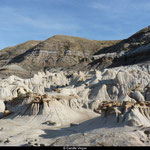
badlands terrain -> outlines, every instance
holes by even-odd
[[[0,146],[150,146],[150,65],[149,61],[150,47],[150,27],[146,27],[127,39],[115,41],[97,41],[74,37],[59,35],[50,38],[44,41],[31,41],[12,47],[6,48],[0,51],[0,136]]]

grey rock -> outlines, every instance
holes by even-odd
[[[44,124],[52,126],[56,125],[56,122],[48,121],[45,122],[41,124]]]
[[[70,127],[74,127],[80,125],[77,123],[72,123],[71,122]]]

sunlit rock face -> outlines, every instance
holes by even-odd
[[[150,26],[141,30],[127,39],[120,41],[94,41],[81,38],[58,35],[50,38],[44,41],[38,42],[28,50],[21,54],[22,57],[17,56],[12,59],[5,67],[0,69],[6,73],[16,70],[15,72],[19,71],[21,78],[14,75],[4,79],[0,78],[0,108],[1,118],[5,117],[17,119],[26,118],[32,118],[27,120],[33,120],[41,123],[48,120],[54,122],[58,125],[68,124],[72,122],[87,119],[91,114],[91,117],[99,116],[102,120],[102,123],[110,122],[127,124],[130,125],[137,125],[141,124],[148,125],[149,121],[150,81],[150,67],[149,62],[150,38]],[[76,67],[79,69],[63,69],[66,67],[72,67]],[[29,78],[23,79],[23,77],[28,75]],[[48,71],[48,67],[52,67],[51,70]],[[102,44],[104,48],[102,50]]]
[[[118,123],[119,122],[132,124],[130,120],[134,120],[138,124],[143,124],[147,125],[146,121],[141,121],[139,116],[147,115],[146,119],[149,120],[149,100],[148,96],[150,91],[149,90],[150,76],[147,67],[134,65],[130,67],[121,67],[110,69],[106,69],[102,71],[96,70],[87,71],[67,72],[63,71],[57,72],[40,72],[29,79],[22,79],[18,77],[14,76],[10,76],[9,78],[0,80],[0,98],[5,105],[1,104],[1,113],[8,109],[11,113],[7,117],[19,118],[17,116],[26,116],[24,117],[38,116],[42,117],[42,121],[50,120],[59,124],[64,124],[73,120],[80,120],[80,115],[85,117],[85,112],[88,111],[93,115],[98,115],[105,118],[111,114],[116,117],[114,120],[119,119]],[[103,108],[99,107],[105,102],[112,103],[116,103],[112,108],[108,108],[104,106]],[[125,102],[129,102],[130,107],[126,108]],[[120,121],[119,117],[123,117],[124,119],[129,121]],[[136,117],[137,113],[141,114]],[[108,112],[103,112],[108,109]],[[63,119],[57,119],[59,118],[65,118]],[[112,113],[107,113],[110,111]]]

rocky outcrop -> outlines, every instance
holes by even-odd
[[[98,107],[95,111],[101,114],[101,119],[103,122],[104,123],[115,123],[115,122],[119,124],[124,124],[130,126],[141,126],[141,125],[145,126],[149,126],[150,120],[150,102],[145,101],[143,102],[134,102],[126,101],[121,104],[121,103],[117,101],[113,101],[107,102],[109,101],[105,101],[101,103],[100,103]]]
[[[65,98],[67,97],[62,97],[58,98],[57,96],[51,96],[46,94],[42,95],[35,93],[26,93],[14,98],[10,101],[8,101],[6,106],[11,113],[7,117],[13,119],[28,118],[27,121],[27,122],[41,124],[45,124],[45,122],[49,122],[51,123],[50,126],[53,122],[53,126],[60,126],[67,125],[73,122],[79,122],[83,119],[88,118],[89,114],[91,115],[92,113],[94,117],[98,116],[93,112],[89,112],[83,109],[75,109],[74,106],[77,106],[76,103],[71,102],[71,100],[74,101],[72,96],[68,99]],[[63,100],[68,101],[69,105],[65,105],[65,104],[61,102]],[[6,119],[6,116],[4,116],[5,117]]]
[[[12,65],[8,65],[10,61],[19,55],[23,54],[24,53],[41,42],[42,41],[38,41],[30,40],[32,41],[28,41],[24,43],[11,47],[9,47],[5,48],[0,51],[0,76],[1,78],[5,78],[11,75],[15,75],[23,77],[23,78],[31,76],[31,73],[27,71],[21,67],[17,65],[13,64]]]
[[[4,101],[0,100],[0,114],[4,112],[5,110],[5,106]]]
[[[40,123],[48,121],[63,125],[75,122],[87,117],[91,114],[93,116],[99,116],[103,123],[121,123],[124,125],[143,125],[148,126],[150,117],[149,111],[150,81],[150,67],[148,63],[143,65],[141,64],[111,68],[106,69],[107,65],[111,66],[115,61],[120,59],[125,56],[134,56],[140,59],[138,55],[141,53],[147,54],[149,50],[149,27],[122,41],[114,46],[101,50],[100,54],[94,58],[96,62],[95,65],[99,68],[104,68],[101,70],[94,69],[86,70],[68,70],[63,68],[68,67],[70,67],[81,63],[84,57],[87,65],[91,55],[98,49],[102,41],[93,41],[80,38],[64,36],[55,36],[40,43],[35,46],[21,55],[23,57],[18,56],[5,67],[16,69],[16,68],[23,72],[33,70],[33,76],[27,79],[23,79],[14,75],[4,79],[0,79],[0,98],[6,106],[1,109],[2,117],[18,119],[25,118],[31,118],[28,120],[33,120]],[[41,71],[34,74],[34,72],[47,67],[56,67],[56,69]],[[61,69],[57,69],[57,67],[64,67]],[[148,57],[146,54],[143,58]],[[99,61],[103,61],[100,63],[96,63]]]
[[[26,51],[40,43],[42,41],[38,41],[32,40],[30,41],[28,41],[24,43],[14,46],[5,48],[1,50],[0,51],[0,67],[2,67],[8,64],[9,60],[10,61],[17,56],[22,54],[26,52]]]
[[[150,39],[150,26],[147,27],[139,31],[127,39],[121,41],[115,45],[107,48],[105,48],[96,53],[95,54],[93,57],[93,62],[90,63],[89,67],[93,67],[101,69],[111,67],[125,66],[128,65],[139,64],[143,63],[148,64],[150,59],[149,60],[150,48],[150,43],[149,45]]]
[[[102,71],[94,70],[88,71],[80,71],[70,72],[66,71],[56,72],[40,72],[29,79],[22,79],[18,77],[14,76],[10,76],[9,78],[0,80],[0,97],[6,104],[6,110],[9,110],[11,112],[10,116],[16,118],[20,116],[24,117],[40,117],[43,122],[48,120],[43,119],[46,118],[53,122],[62,122],[61,119],[52,120],[48,117],[44,117],[44,115],[49,116],[53,111],[54,118],[62,118],[68,120],[67,111],[71,114],[78,116],[73,119],[78,120],[80,115],[83,115],[86,111],[90,111],[96,115],[95,111],[99,114],[103,114],[103,109],[113,114],[114,118],[112,119],[115,120],[118,118],[114,117],[120,115],[123,116],[130,113],[129,118],[134,120],[134,116],[137,112],[141,110],[145,112],[149,106],[149,101],[148,101],[150,77],[149,72],[147,68],[135,65],[130,67],[121,67],[110,69],[106,69]],[[129,110],[134,106],[138,106],[139,105],[143,107],[137,107],[128,113]],[[118,114],[118,115],[114,115],[114,112]],[[125,123],[124,120],[120,122]],[[60,113],[58,116],[58,112]],[[137,120],[134,122],[138,122]]]
[[[17,56],[13,58],[9,61],[9,65],[15,64],[30,72],[32,75],[37,72],[41,70],[46,70],[52,68],[59,68],[68,69],[74,67],[74,69],[83,69],[90,61],[91,63],[91,57],[93,53],[105,47],[106,47],[110,46],[114,44],[119,41],[100,41],[84,39],[84,38],[75,37],[60,35],[56,35],[46,40],[41,42],[35,46]]]

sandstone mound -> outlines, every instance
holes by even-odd
[[[101,121],[106,124],[113,124],[115,123],[120,124],[124,124],[130,126],[141,126],[141,125],[145,126],[149,126],[150,120],[150,102],[147,101],[143,102],[136,102],[124,101],[121,105],[121,103],[117,101],[113,101],[109,102],[107,101],[103,101],[105,102],[100,103],[98,107],[95,111],[101,114]]]
[[[65,124],[64,122],[72,122],[72,119],[77,120],[83,120],[89,116],[93,117],[98,115],[100,111],[104,112],[100,107],[103,102],[108,102],[112,105],[116,105],[110,103],[116,103],[117,108],[111,108],[110,112],[114,113],[115,111],[120,114],[124,118],[129,118],[126,120],[136,120],[137,124],[148,124],[147,118],[149,118],[149,114],[147,114],[147,117],[144,122],[143,117],[148,110],[149,93],[150,93],[149,83],[150,83],[149,67],[135,65],[130,67],[121,67],[110,69],[106,69],[102,71],[95,70],[87,71],[68,72],[63,71],[57,72],[40,72],[29,79],[22,79],[18,77],[14,76],[10,76],[9,78],[0,80],[1,87],[0,88],[0,97],[6,104],[6,109],[12,113],[10,116],[16,119],[18,118],[27,117],[25,118],[31,117],[31,119],[41,122],[47,121],[46,118],[52,122],[58,122],[58,124]],[[133,106],[138,104],[144,102],[147,107],[135,107],[135,109],[128,110],[124,112],[125,106],[125,102],[129,102],[129,109]],[[117,117],[113,117],[112,121],[116,122]],[[128,124],[128,121],[122,121],[120,122]],[[145,112],[142,115],[141,111]],[[136,113],[140,115],[136,116]],[[55,118],[54,120],[49,118]],[[107,110],[107,108],[103,107]],[[36,118],[40,117],[40,119]]]
[[[60,126],[66,125],[73,122],[79,122],[84,120],[88,118],[87,112],[82,110],[74,110],[67,106],[63,104],[53,97],[46,95],[41,95],[28,93],[26,94],[21,96],[13,99],[11,101],[7,102],[7,105],[6,105],[8,109],[11,113],[8,117],[12,119],[23,119],[25,118],[33,123],[44,123],[48,121],[52,123],[53,122],[55,126],[56,124],[57,126],[62,125]],[[93,115],[94,117],[94,112]]]

